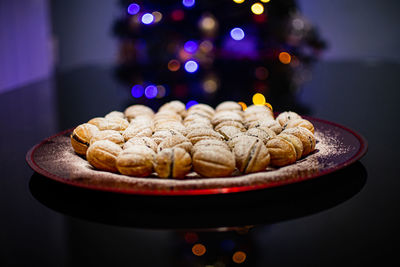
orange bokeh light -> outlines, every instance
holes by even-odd
[[[205,254],[206,253],[206,249],[204,245],[199,243],[197,244],[196,244],[192,247],[192,251],[194,255],[199,256],[201,256]]]
[[[241,251],[238,251],[233,254],[232,259],[235,263],[239,264],[244,262],[246,260],[246,256],[247,256],[245,252]]]
[[[180,62],[178,60],[172,59],[174,60],[170,60],[168,63],[168,69],[171,71],[178,71],[180,67]]]
[[[241,105],[243,111],[245,111],[247,109],[247,105],[243,102],[238,102],[239,105]]]
[[[289,64],[291,61],[291,55],[289,53],[285,52],[281,52],[279,55],[279,59],[281,63],[285,64]]]

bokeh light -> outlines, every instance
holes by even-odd
[[[264,12],[264,8],[262,4],[260,3],[255,3],[251,6],[251,10],[254,14],[259,15],[263,13]]]
[[[178,60],[174,59],[172,61],[171,59],[168,63],[168,68],[169,70],[175,72],[173,71],[178,71],[180,68],[180,62]]]
[[[200,50],[205,53],[208,53],[212,51],[213,47],[213,43],[210,41],[206,40],[200,43]]]
[[[193,7],[195,3],[195,0],[182,0],[182,4],[186,7]]]
[[[238,251],[233,254],[232,259],[235,263],[239,264],[244,262],[246,259],[246,253],[242,251]]]
[[[193,60],[190,60],[185,63],[184,67],[187,72],[192,73],[196,72],[198,69],[198,64],[197,62]]]
[[[261,2],[266,3],[270,2],[270,0],[260,0]]]
[[[240,102],[237,103],[240,105],[241,105],[243,111],[244,111],[248,108],[247,107],[246,103],[240,101]]]
[[[159,11],[156,11],[151,13],[152,14],[154,18],[154,22],[157,23],[160,21],[161,21],[162,17],[163,17],[161,13]]]
[[[236,27],[238,28],[235,28],[230,31],[230,35],[232,38],[233,39],[238,41],[243,39],[245,36],[245,35],[244,31],[240,28]]]
[[[172,20],[177,21],[179,21],[183,20],[185,15],[183,10],[179,9],[175,9],[177,10],[172,11],[171,16]]]
[[[157,87],[153,85],[150,85],[145,88],[145,96],[150,99],[151,99],[157,96],[158,92],[158,91]]]
[[[269,74],[268,70],[264,67],[260,66],[261,67],[257,67],[255,71],[255,77],[260,80],[266,80],[268,78]]]
[[[133,3],[129,5],[127,9],[127,11],[130,15],[134,15],[138,13],[140,10],[140,6],[138,5],[139,4]]]
[[[253,95],[252,100],[254,105],[259,105],[264,106],[266,102],[266,100],[263,94],[259,93],[257,93]]]
[[[139,98],[143,96],[144,89],[143,86],[139,85],[134,85],[131,90],[131,95],[136,98]]]
[[[201,256],[205,254],[206,253],[206,249],[204,245],[199,243],[197,244],[196,244],[192,247],[192,251],[194,255],[199,256]]]
[[[279,61],[284,64],[289,64],[291,61],[291,57],[289,53],[285,52],[281,52],[279,55]]]
[[[233,0],[234,2],[240,4],[244,2],[246,0]]]
[[[198,46],[196,42],[194,41],[188,41],[184,44],[184,48],[186,52],[191,53],[195,53],[198,48]]]
[[[194,100],[190,100],[192,101],[187,102],[186,107],[186,109],[189,109],[190,107],[198,104],[198,102]]]
[[[157,88],[157,92],[158,90],[156,97],[157,98],[163,98],[166,94],[166,88],[162,85],[158,85]]]
[[[208,78],[210,79],[206,79],[203,83],[203,88],[205,92],[210,93],[214,93],[218,88],[218,84],[216,80],[212,78]]]
[[[153,15],[149,13],[145,13],[142,17],[141,19],[142,23],[147,25],[152,23],[154,21],[154,17]]]
[[[213,30],[216,26],[216,22],[214,18],[210,16],[204,16],[200,21],[200,27],[202,30],[209,31]]]
[[[266,102],[265,105],[266,106],[272,111],[273,111],[272,105],[270,103]]]

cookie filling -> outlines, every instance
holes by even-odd
[[[248,172],[247,171],[247,169],[251,161],[254,156],[255,152],[257,148],[257,145],[255,145],[259,142],[258,138],[251,148],[250,153],[247,159],[247,161],[243,170],[244,173]]]
[[[72,134],[72,138],[79,143],[83,144],[89,147],[90,144],[89,143],[82,140],[75,134]]]

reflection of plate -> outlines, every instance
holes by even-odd
[[[31,148],[26,157],[28,163],[33,170],[51,179],[64,183],[80,187],[98,190],[131,194],[150,195],[197,195],[220,194],[247,191],[279,186],[318,177],[340,169],[353,163],[359,159],[366,153],[367,143],[360,135],[345,127],[331,122],[313,118],[305,117],[313,123],[316,130],[315,135],[317,139],[316,151],[312,154],[294,164],[273,170],[245,175],[222,178],[194,178],[183,180],[161,179],[152,177],[148,178],[139,178],[103,172],[92,169],[85,160],[74,153],[70,144],[70,130],[62,132],[45,140]]]
[[[366,169],[359,161],[350,166],[322,177],[284,186],[227,194],[191,196],[167,196],[118,194],[70,186],[54,181],[36,173],[33,174],[29,184],[30,191],[37,200],[49,208],[67,215],[86,220],[105,224],[138,228],[175,229],[229,230],[233,227],[252,225],[270,224],[314,214],[341,204],[356,195],[365,185],[367,178]]]

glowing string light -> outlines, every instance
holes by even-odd
[[[192,73],[196,72],[198,69],[198,64],[197,62],[193,60],[190,60],[185,63],[184,67],[187,72]]]
[[[152,14],[154,18],[154,22],[157,23],[160,21],[161,21],[162,17],[163,17],[161,13],[157,11],[153,12],[152,13]]]
[[[261,2],[266,3],[270,2],[270,0],[260,0]]]
[[[173,59],[174,60],[170,60],[168,63],[168,68],[169,70],[174,72],[179,70],[180,68],[180,62],[177,60]]]
[[[233,254],[232,259],[235,263],[239,264],[244,262],[246,259],[246,253],[242,251],[238,251]]]
[[[186,107],[186,109],[189,109],[190,107],[198,104],[198,102],[194,100],[190,100],[192,101],[187,102]]]
[[[235,3],[240,4],[244,2],[246,0],[233,0]]]
[[[134,85],[131,90],[131,95],[135,98],[140,98],[142,96],[144,91],[143,86],[139,85]]]
[[[201,256],[205,254],[206,253],[206,249],[204,245],[202,244],[195,244],[192,248],[192,250],[193,254],[197,256]]]
[[[243,111],[245,111],[247,109],[247,105],[243,102],[238,102],[239,105],[241,105]]]
[[[182,4],[186,7],[189,8],[194,6],[195,2],[195,0],[182,0]]]
[[[251,10],[254,14],[259,15],[263,13],[264,12],[264,8],[262,4],[260,3],[256,3],[251,6]]]
[[[127,11],[130,15],[134,15],[138,13],[140,10],[140,6],[138,5],[139,4],[133,3],[129,5],[127,9]]]
[[[196,42],[194,41],[187,41],[184,45],[184,50],[189,53],[195,53],[198,48],[198,46]]]
[[[166,88],[164,86],[160,85],[159,86],[158,84],[157,89],[158,90],[156,98],[163,98],[166,94]]]
[[[232,38],[233,39],[237,41],[242,40],[245,36],[245,35],[244,31],[240,28],[235,28],[230,31],[230,34]]]
[[[154,17],[153,15],[149,13],[145,13],[142,17],[141,19],[142,23],[147,25],[152,23],[154,21]]]
[[[145,96],[150,99],[151,99],[157,96],[158,92],[158,91],[157,87],[153,85],[150,85],[145,88]]]
[[[253,95],[252,100],[254,105],[259,105],[264,106],[266,102],[266,100],[263,94],[259,93],[257,93]]]
[[[284,64],[289,64],[291,61],[291,57],[289,53],[285,52],[281,52],[279,55],[279,61]]]

